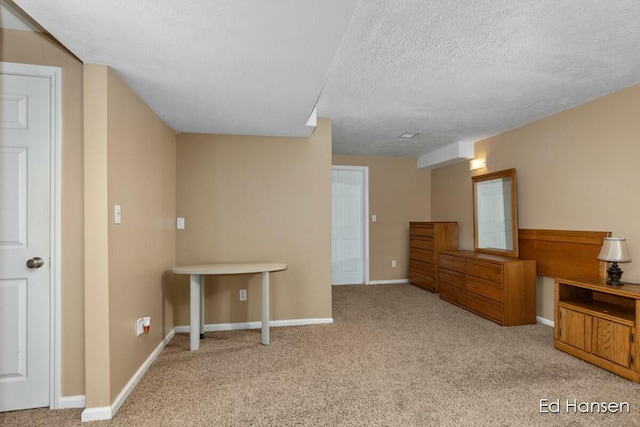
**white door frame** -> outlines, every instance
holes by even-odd
[[[363,255],[363,274],[364,284],[369,284],[369,220],[368,222],[369,214],[369,183],[368,176],[369,168],[366,166],[354,166],[332,165],[332,170],[358,171],[363,172],[364,177],[363,182],[363,217],[364,215],[363,222],[364,227],[363,242],[364,248]]]
[[[50,187],[50,282],[50,292],[49,299],[50,303],[49,340],[50,383],[49,400],[51,409],[56,409],[60,407],[61,393],[60,369],[61,363],[61,323],[60,319],[61,309],[61,245],[62,241],[61,234],[61,177],[62,133],[61,118],[62,110],[61,87],[61,67],[56,67],[5,62],[0,62],[0,73],[6,74],[46,78],[50,79],[51,101],[50,109],[51,113],[50,146],[51,150]]]

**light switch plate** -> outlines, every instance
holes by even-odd
[[[185,219],[180,217],[177,219],[176,226],[177,224],[177,229],[185,229]]]
[[[136,320],[136,336],[140,336],[143,332],[143,318],[140,318]]]
[[[119,205],[115,205],[114,208],[114,223],[116,224],[120,224],[121,222],[121,206]]]

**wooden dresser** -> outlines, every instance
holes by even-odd
[[[640,382],[640,364],[637,360],[640,350],[640,340],[635,338],[637,325],[640,321],[640,284],[625,284],[621,286],[606,285],[603,279],[578,279],[577,280],[555,279],[555,314],[554,347],[635,382]]]
[[[522,260],[515,258],[484,254],[471,251],[442,251],[440,255],[440,298],[504,326],[536,324],[536,262],[532,260]]]
[[[409,274],[409,282],[414,285],[432,292],[439,292],[440,286],[438,264],[439,266],[439,253],[443,250],[453,250],[457,249],[457,222],[410,222],[410,251]]]

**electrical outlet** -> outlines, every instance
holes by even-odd
[[[246,301],[247,299],[247,290],[245,289],[241,289],[239,292],[239,297],[240,301]]]
[[[396,260],[392,260],[391,262],[391,266],[394,268],[397,267],[397,263]]]
[[[139,336],[144,333],[144,323],[143,318],[139,318],[136,322],[136,335]]]
[[[150,324],[151,318],[149,317],[144,317],[142,318],[143,322],[143,332],[146,334],[148,334],[150,329]]]

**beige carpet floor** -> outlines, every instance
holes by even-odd
[[[207,333],[200,350],[190,353],[188,334],[177,334],[154,363],[112,420],[84,424],[103,426],[555,426],[640,426],[640,386],[553,348],[552,328],[542,325],[501,327],[440,300],[438,296],[408,285],[333,287],[333,324],[271,329],[271,346],[260,346],[260,330]],[[38,409],[0,414],[0,426],[80,426],[80,410],[59,410]],[[581,402],[628,402],[629,413],[584,413],[567,411],[566,400]],[[560,413],[540,413],[540,399],[560,400]]]

